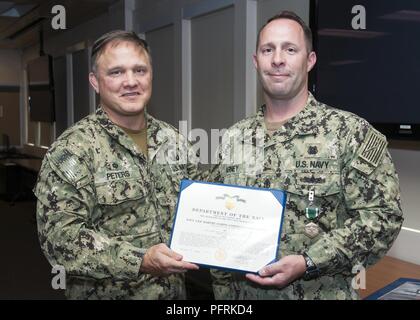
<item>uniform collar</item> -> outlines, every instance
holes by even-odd
[[[117,125],[111,121],[106,113],[101,107],[96,110],[96,117],[101,126],[110,136],[136,156],[138,156],[144,160],[145,160],[145,156],[139,149],[132,139]],[[159,149],[168,139],[168,138],[161,129],[161,125],[156,119],[146,112],[145,113],[146,122],[147,130],[147,139],[149,160],[153,159]]]
[[[161,147],[165,145],[168,140],[174,141],[172,137],[168,135],[174,134],[173,130],[162,130],[162,123],[147,113],[145,113],[147,126],[147,139],[149,159],[152,160],[156,155]]]
[[[320,118],[319,109],[319,103],[313,96],[309,91],[308,94],[308,99],[306,104],[304,108],[296,115],[290,119],[280,128],[275,132],[274,132],[271,140],[279,142],[287,141],[291,139],[297,135],[316,135],[318,132]],[[266,106],[264,104],[258,111],[256,117],[256,121],[254,125],[255,128],[265,128],[264,115],[266,110]],[[266,141],[270,140],[269,136],[266,133]]]

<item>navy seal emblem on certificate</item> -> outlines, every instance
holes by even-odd
[[[183,256],[183,260],[195,263],[201,266],[235,271],[256,273],[266,265],[276,261],[282,227],[286,195],[282,190],[237,186],[188,180],[182,180],[175,218],[170,243],[170,248]]]

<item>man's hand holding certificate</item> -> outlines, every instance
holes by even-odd
[[[279,190],[243,187],[183,180],[181,184],[181,188],[170,246],[172,250],[182,255],[184,260],[201,265],[231,270],[255,273],[266,265],[276,260],[276,256],[280,237],[286,196],[284,192]]]

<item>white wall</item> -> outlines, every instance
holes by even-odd
[[[153,93],[147,109],[148,112],[158,119],[165,121],[175,126],[178,126],[174,103],[175,98],[174,81],[175,64],[174,53],[174,27],[172,23],[171,25],[146,33],[146,38],[150,47],[152,48],[153,72]]]
[[[403,213],[405,218],[403,226],[399,236],[388,254],[389,255],[413,263],[420,264],[420,199],[420,151],[414,150],[390,149],[399,177],[400,181]]]
[[[232,100],[233,92],[233,102],[225,112],[229,114],[226,121],[230,124],[250,114],[255,110],[256,82],[256,74],[250,71],[252,66],[252,56],[256,33],[256,28],[248,28],[249,25],[256,25],[256,0],[187,0],[171,1],[165,0],[149,1],[137,1],[137,7],[134,13],[134,23],[136,31],[147,35],[160,28],[173,24],[174,50],[174,98],[175,118],[176,124],[180,120],[187,120],[190,128],[194,127],[208,120],[208,112],[202,112],[206,106],[197,104],[192,90],[194,73],[193,66],[196,57],[191,56],[197,54],[193,43],[197,38],[193,39],[198,24],[194,22],[198,19],[207,19],[203,16],[215,14],[231,6],[233,13],[226,25],[214,25],[221,30],[209,30],[209,34],[216,36],[220,35],[221,41],[229,35],[224,32],[231,33],[231,46],[235,60],[229,57],[230,53],[226,53],[226,58],[219,58],[216,64],[210,52],[204,54],[201,58],[203,62],[207,61],[211,62],[209,66],[213,74],[226,74],[226,81],[231,81],[228,87],[233,88],[228,94],[226,90],[213,95],[215,108],[222,108],[223,104],[218,103],[219,99],[227,102]],[[226,123],[220,123],[216,128],[226,127]],[[211,118],[215,117],[218,112],[214,112]],[[197,63],[194,68],[197,70]],[[251,47],[248,42],[252,42]],[[197,92],[202,88],[198,88]]]
[[[191,80],[192,84],[192,121],[194,128],[200,128],[206,130],[209,136],[212,128],[226,128],[231,126],[234,122],[233,116],[234,96],[234,92],[233,87],[234,83],[233,76],[234,72],[233,68],[234,62],[233,48],[234,38],[234,10],[232,6],[218,11],[192,19],[191,24],[191,38],[192,48],[191,52],[192,62],[192,76]]]
[[[412,150],[390,149],[400,180],[400,184],[402,196],[402,205],[405,216],[404,226],[419,230],[420,230],[420,172],[419,168],[420,160],[420,151]],[[418,243],[420,246],[420,241]]]

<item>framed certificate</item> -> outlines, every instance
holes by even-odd
[[[286,193],[279,190],[237,186],[188,180],[182,180],[170,243],[170,248],[183,256],[183,260],[198,264],[202,266],[244,272],[256,273],[264,266],[276,260],[282,226],[286,197]]]

